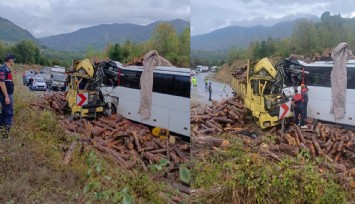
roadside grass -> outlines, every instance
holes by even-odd
[[[302,152],[296,157],[288,157],[279,162],[271,161],[256,152],[243,149],[242,141],[236,138],[231,141],[231,148],[221,151],[215,151],[208,157],[201,159],[192,161],[193,165],[192,176],[193,180],[192,185],[192,189],[200,189],[198,194],[191,198],[192,203],[296,203],[351,203],[355,197],[354,192],[346,190],[337,183],[336,175],[331,173],[323,174],[319,173],[317,167],[321,160],[310,160],[309,152]]]
[[[36,111],[30,107],[30,101],[38,100],[38,94],[30,93],[27,87],[22,85],[22,73],[20,72],[15,76],[14,113],[14,117],[13,126],[11,132],[12,137],[11,140],[5,140],[0,142],[0,203],[12,202],[17,203],[84,203],[88,202],[99,203],[120,203],[121,200],[112,201],[113,194],[127,188],[135,203],[166,203],[165,197],[160,194],[163,192],[171,196],[177,195],[178,191],[167,184],[160,181],[153,180],[152,172],[145,172],[139,169],[129,171],[119,168],[111,158],[97,152],[87,145],[77,145],[70,164],[65,166],[63,163],[63,157],[69,146],[75,138],[66,134],[59,123],[58,117],[51,112],[45,111]],[[94,177],[95,182],[99,183],[100,188],[94,189],[98,192],[82,192],[92,177],[87,175],[90,168],[87,163],[90,156],[89,152],[93,152],[98,158],[94,163],[99,163],[102,169],[100,175]],[[109,200],[97,197],[98,193],[111,193],[112,195]]]

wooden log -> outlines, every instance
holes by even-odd
[[[144,157],[149,160],[149,161],[153,163],[157,163],[159,162],[161,158],[156,155],[149,152],[144,152],[143,154],[143,158]]]
[[[239,101],[230,100],[226,103],[228,103],[235,106],[236,107],[240,108],[241,109],[245,108],[244,107],[243,103]]]
[[[302,143],[305,144],[306,143],[305,138],[304,138],[302,133],[300,129],[300,127],[299,127],[295,124],[294,126],[297,132],[299,138]]]
[[[146,151],[150,151],[155,150],[155,147],[152,146],[146,147],[141,150],[145,152]]]
[[[339,143],[338,141],[334,143],[329,153],[328,154],[332,155],[336,153],[337,150],[336,150]]]
[[[315,136],[313,138],[312,136],[312,141],[314,146],[317,151],[318,155],[322,156],[323,154],[323,152]]]
[[[310,143],[309,146],[310,154],[312,159],[316,158],[316,151],[314,146],[313,143]]]
[[[158,153],[163,153],[167,152],[167,149],[157,149],[159,150],[154,150],[148,152],[155,154]]]
[[[244,108],[243,110],[239,110],[239,109],[233,106],[230,106],[230,105],[226,107],[230,110],[232,110],[239,115],[239,119],[240,117],[241,119],[244,114]]]
[[[328,154],[329,154],[329,153],[331,150],[334,144],[334,143],[330,138],[330,142],[326,148],[325,153]]]
[[[217,110],[218,112],[226,108],[227,106],[227,104],[223,104],[222,106],[216,108],[216,112]]]
[[[201,136],[197,137],[192,137],[191,139],[191,143],[194,145],[206,147],[225,147],[229,145],[229,141],[227,140],[222,139],[209,136]]]
[[[287,144],[295,146],[296,145],[297,147],[297,144],[295,138],[293,137],[288,133],[287,132],[284,136],[284,138],[287,143]]]
[[[76,145],[78,143],[75,141],[73,141],[70,146],[64,157],[63,163],[66,165],[69,164],[70,161]]]
[[[343,148],[344,144],[344,142],[342,139],[337,146],[336,149],[338,152],[341,152]]]
[[[220,123],[228,123],[232,124],[235,122],[233,120],[221,117],[214,117],[213,120]]]
[[[113,156],[116,160],[121,166],[125,167],[129,164],[118,154],[119,153],[111,149],[101,145],[97,143],[93,143],[94,146],[99,150]]]
[[[327,142],[320,144],[322,148],[325,148],[329,146],[332,142],[333,141],[329,138]]]
[[[180,149],[175,146],[174,145],[173,149],[180,158],[181,160],[186,161],[187,161],[187,157],[186,156]]]
[[[339,152],[335,155],[334,160],[334,161],[338,163],[340,159],[341,155],[341,153]]]
[[[136,131],[132,131],[132,135],[134,138],[135,145],[136,149],[139,153],[143,151],[142,150],[140,143],[138,139],[138,135],[137,135]]]
[[[181,192],[188,194],[190,194],[190,188],[186,186],[179,183],[174,182],[172,183],[172,187],[173,187],[177,189]]]
[[[228,113],[228,117],[235,120],[239,120],[240,118],[240,116],[232,110],[231,109]]]
[[[178,164],[178,162],[179,164],[181,160],[180,159],[175,153],[171,152],[170,151],[170,155],[169,153],[171,160],[172,158],[172,161]]]
[[[323,162],[319,165],[322,167],[330,170],[334,169],[337,173],[342,173],[346,171],[346,167],[344,165],[335,163],[329,164],[325,162]]]
[[[203,130],[202,130],[197,133],[201,135],[211,134],[215,132],[215,129],[213,128],[208,128]]]
[[[299,148],[295,146],[290,145],[283,143],[282,143],[278,145],[270,145],[269,149],[272,150],[274,150],[282,152],[288,154],[292,156],[297,156],[298,152],[299,152]]]
[[[277,131],[277,129],[278,128],[274,127],[268,131],[267,134],[271,135],[272,134],[276,133]]]
[[[206,121],[206,125],[211,128],[213,128],[220,132],[224,131],[219,127],[210,121]]]
[[[300,143],[301,143],[297,132],[295,129],[293,132],[293,136],[294,135],[297,146],[300,147]]]

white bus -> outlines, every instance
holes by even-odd
[[[331,94],[331,82],[330,77],[333,66],[333,61],[317,61],[310,64],[300,60],[289,60],[284,66],[286,76],[285,83],[287,87],[298,86],[301,84],[303,75],[305,84],[309,88],[308,97],[307,116],[316,119],[347,125],[355,126],[355,60],[349,60],[347,64],[347,81],[345,117],[340,119],[335,119],[334,114],[330,113],[332,101]],[[300,92],[300,87],[298,87],[298,88]]]
[[[118,80],[113,80],[115,84],[106,83],[106,86],[102,87],[101,90],[107,104],[113,112],[117,112],[128,119],[155,127],[164,128],[181,135],[189,137],[190,135],[190,69],[186,68],[166,67],[159,66],[154,69],[153,80],[153,89],[152,98],[151,117],[148,119],[142,119],[140,114],[138,113],[140,106],[140,78],[143,70],[143,66],[133,66],[123,67],[120,63],[116,62],[118,69],[119,76]]]

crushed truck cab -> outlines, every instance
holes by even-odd
[[[67,97],[68,105],[71,111],[71,116],[78,117],[95,118],[98,114],[102,114],[104,110],[104,101],[100,95],[101,93],[97,89],[97,87],[91,85],[95,82],[94,75],[95,71],[89,59],[86,59],[81,61],[73,60],[73,70],[69,73],[68,82],[68,88]]]
[[[235,93],[243,99],[245,107],[253,117],[258,126],[263,129],[277,125],[280,123],[279,118],[279,113],[280,105],[290,100],[282,94],[284,73],[282,69],[276,69],[266,57],[254,63],[250,63],[250,60],[239,74],[234,74],[232,78],[232,87]],[[289,118],[292,115],[288,115]]]

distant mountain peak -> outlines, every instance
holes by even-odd
[[[105,47],[108,43],[119,43],[129,40],[137,42],[141,42],[149,39],[155,28],[158,23],[167,22],[174,26],[176,30],[180,35],[186,27],[189,26],[189,22],[185,21],[181,19],[176,19],[171,21],[157,21],[152,23],[145,26],[135,24],[127,23],[120,24],[116,23],[110,24],[102,24],[85,28],[80,29],[74,32],[63,34],[56,35],[40,38],[38,39],[49,47],[59,50],[72,51],[85,51],[90,44],[97,49],[101,49]]]
[[[43,46],[43,44],[38,40],[28,31],[27,30],[20,27],[9,20],[5,18],[1,17],[0,18],[0,40],[4,42],[13,43],[17,43],[24,40],[30,40],[41,46]]]

